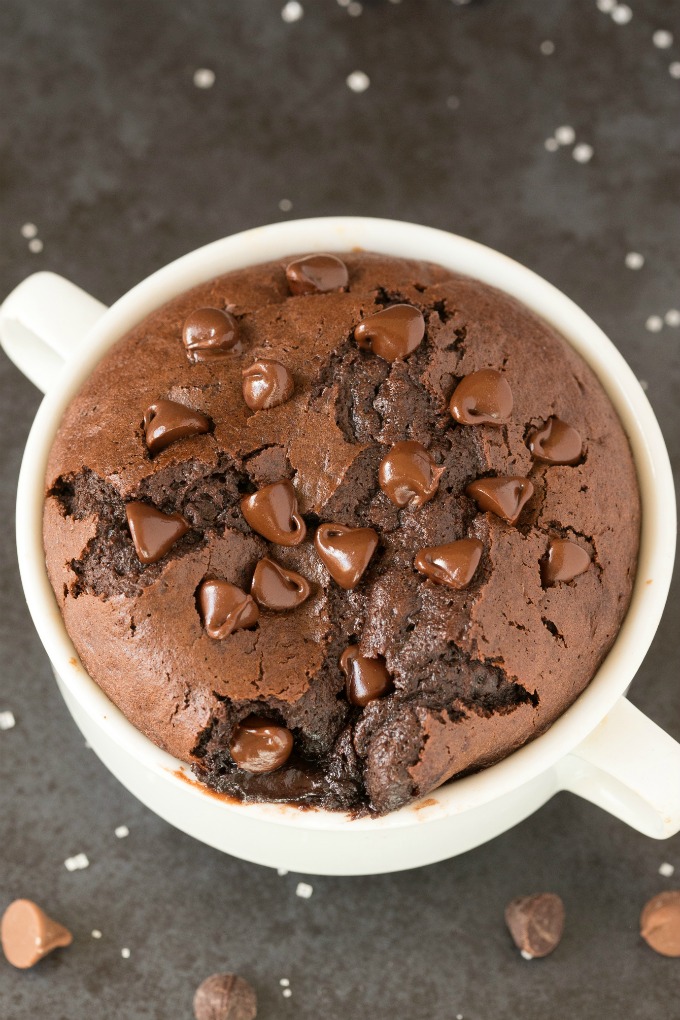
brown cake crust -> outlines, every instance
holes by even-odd
[[[342,255],[350,273],[348,291],[290,296],[283,260],[231,273],[184,294],[149,316],[107,353],[67,410],[51,451],[47,472],[44,529],[47,568],[66,626],[88,672],[135,726],[163,748],[193,766],[214,787],[248,799],[289,800],[385,812],[431,790],[449,778],[495,762],[546,729],[584,689],[611,645],[629,604],[638,548],[640,509],[634,465],[622,426],[593,372],[553,329],[508,295],[433,265],[365,253]],[[266,555],[311,581],[312,596],[292,612],[262,611],[257,625],[217,642],[204,633],[195,592],[205,577],[220,577],[248,591],[256,562]],[[378,465],[394,442],[419,441],[444,470],[435,496],[422,506],[398,509],[378,486]],[[250,529],[239,508],[243,494],[286,477],[294,481],[308,538],[295,548],[272,545]],[[327,521],[376,529],[381,543],[358,587],[346,593],[332,580],[313,548],[314,527]],[[426,338],[409,358],[391,363],[358,347],[352,331],[360,319],[399,300],[420,307],[426,321]],[[236,770],[227,749],[235,725],[254,710],[291,728],[297,750],[287,765],[268,776]],[[510,424],[502,427],[456,425],[447,402],[461,378],[486,367],[502,370],[515,398]],[[134,552],[124,506],[135,499],[184,516],[192,527],[160,562],[144,566]],[[481,565],[470,586],[460,592],[428,580],[412,568],[418,549],[475,536],[485,545]],[[221,360],[191,364],[181,340],[183,321],[203,306],[228,308],[239,324],[240,347]],[[177,400],[205,413],[213,422],[212,432],[176,442],[151,458],[141,424],[146,408],[159,399]],[[480,509],[463,491],[477,477],[496,474],[529,477],[536,490],[514,527]],[[348,704],[338,657],[349,643],[359,643],[363,655],[384,656],[395,690],[362,708]],[[260,357],[281,361],[293,375],[294,396],[272,409],[252,412],[243,400],[241,371]],[[528,433],[554,415],[573,425],[584,439],[585,457],[574,467],[535,462],[527,446]],[[590,568],[571,582],[543,587],[540,564],[553,538],[570,538],[593,556]]]

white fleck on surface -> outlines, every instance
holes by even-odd
[[[554,137],[550,137],[545,140],[544,145],[546,150],[550,152],[556,152],[559,148],[559,143]]]
[[[42,241],[38,238],[34,238],[29,241],[28,246],[29,250],[33,253],[39,253],[43,251],[44,245]]]
[[[523,959],[527,960],[531,960],[534,958],[532,954],[525,950],[521,950],[521,955]]]
[[[101,939],[102,935],[101,931],[97,929],[93,929],[91,933],[91,937],[94,939]]]
[[[292,997],[292,992],[290,988],[284,988],[282,992],[283,997],[288,998]]]
[[[292,201],[286,198],[284,198],[279,201],[278,205],[280,210],[284,212],[288,212],[292,210],[293,206]]]
[[[460,99],[456,96],[453,95],[446,98],[446,104],[447,108],[453,110],[457,110],[460,106]]]
[[[654,333],[660,332],[663,327],[663,319],[658,315],[652,315],[647,318],[645,325],[647,330]]]
[[[284,977],[280,979],[279,984],[283,987],[289,987],[290,985],[290,981],[289,979]]]
[[[628,252],[625,258],[625,263],[626,267],[632,270],[638,270],[642,268],[645,260],[643,254],[636,252]]]
[[[619,25],[623,25],[629,23],[633,16],[632,8],[625,4],[616,4],[611,12],[612,20]]]
[[[72,872],[78,870],[82,870],[89,867],[89,859],[84,853],[80,853],[72,857],[68,858],[64,861],[64,865],[68,871]]]
[[[121,950],[121,957],[124,959],[129,959],[131,954],[129,948],[125,947],[124,946]]]
[[[675,870],[674,866],[669,863],[665,862],[660,865],[658,870],[660,875],[664,877],[670,877],[674,874]]]
[[[599,10],[605,13],[611,13],[616,6],[616,0],[597,0],[597,6]]]
[[[367,90],[370,85],[370,80],[367,74],[362,71],[358,70],[350,73],[346,79],[346,83],[350,90],[356,93],[361,93]]]
[[[578,162],[584,164],[590,161],[594,154],[593,147],[587,143],[580,143],[575,146],[572,152],[573,158]]]
[[[567,146],[572,145],[575,141],[576,137],[576,133],[573,127],[569,125],[564,125],[557,128],[555,132],[555,138],[560,145]]]
[[[667,49],[672,46],[674,37],[670,31],[660,29],[654,32],[652,38],[654,46],[660,49]]]
[[[643,379],[639,379],[638,382],[643,391],[647,391],[649,387],[649,385],[648,381]]]
[[[281,868],[277,868],[277,874],[281,877],[288,875],[288,870]]]
[[[296,0],[289,0],[282,9],[281,14],[282,19],[287,23],[292,23],[301,19],[305,13],[301,3]]]
[[[676,61],[671,63],[669,67],[669,72],[672,77],[676,79],[680,79],[680,61]]]
[[[338,4],[343,7],[347,7],[351,1],[352,0],[337,0]]]
[[[456,1014],[456,1020],[464,1020],[463,1015],[463,1014],[458,1013],[460,1014]]]
[[[363,7],[361,3],[356,0],[352,0],[348,6],[347,9],[348,14],[353,17],[356,17],[361,15],[363,11]]]
[[[665,321],[668,326],[675,327],[680,327],[680,310],[676,309],[671,309],[666,312],[664,317]]]
[[[304,882],[299,882],[296,888],[296,895],[301,898],[308,899],[312,896],[313,891],[313,887],[309,884]]]
[[[199,68],[194,72],[193,79],[194,84],[197,88],[208,89],[214,85],[216,77],[215,72],[207,68]]]
[[[540,52],[544,55],[550,55],[554,54],[555,50],[555,45],[553,41],[549,40],[544,40],[540,45]]]
[[[29,239],[33,238],[37,236],[38,230],[37,226],[33,223],[28,222],[21,226],[21,234],[24,238]]]
[[[8,710],[0,712],[0,730],[8,730],[12,728],[16,725],[16,720],[14,715],[11,711]]]
[[[117,827],[114,831],[115,836],[120,839],[125,838],[129,835],[129,829],[126,825],[122,825]]]

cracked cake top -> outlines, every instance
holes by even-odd
[[[134,724],[160,746],[189,763],[215,789],[246,799],[281,800],[380,812],[391,810],[456,776],[493,763],[547,728],[587,685],[615,637],[630,600],[637,553],[640,509],[635,470],[623,428],[593,372],[553,329],[513,298],[489,286],[430,264],[361,252],[286,259],[233,272],[187,292],[151,314],[109,350],[67,409],[51,451],[46,480],[44,535],[48,572],[70,636],[91,676]]]

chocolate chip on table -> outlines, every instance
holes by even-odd
[[[252,773],[268,773],[279,769],[289,758],[293,748],[293,736],[288,728],[256,715],[250,715],[237,725],[232,735],[229,748],[232,759],[239,768]]]
[[[642,937],[653,950],[661,955],[669,957],[680,957],[680,890],[667,890],[657,895],[647,902],[642,911],[640,919],[640,933]]]
[[[518,476],[497,476],[477,479],[468,485],[465,490],[467,495],[474,499],[482,511],[493,513],[513,526],[517,522],[523,508],[533,495],[534,487],[529,479]]]
[[[528,447],[534,459],[555,465],[574,465],[579,463],[583,455],[583,441],[578,431],[559,417],[553,416],[547,420],[544,424],[530,433],[527,440]]]
[[[348,701],[352,704],[363,707],[370,702],[383,696],[393,688],[393,681],[387,669],[384,658],[380,656],[374,658],[361,655],[357,645],[350,645],[343,652],[340,658],[340,666],[346,677],[346,693]]]
[[[421,548],[414,560],[415,569],[434,582],[459,590],[469,586],[479,565],[483,550],[483,543],[476,539],[467,538],[438,546]]]
[[[457,386],[450,400],[450,413],[459,424],[474,425],[486,424],[494,426],[500,426],[508,422],[513,409],[513,396],[509,383],[503,374],[494,369],[484,369],[465,376]]]
[[[126,505],[126,515],[135,550],[140,561],[145,564],[155,563],[164,557],[173,545],[190,530],[190,524],[178,513],[166,514],[155,507],[141,501],[132,501]]]
[[[11,903],[4,912],[0,926],[0,938],[4,955],[12,966],[27,970],[56,948],[69,946],[73,940],[71,933],[59,923],[53,920],[35,903],[26,899],[17,899]]]
[[[289,263],[286,269],[286,275],[290,292],[295,296],[324,292],[342,290],[348,286],[348,271],[344,262],[336,256],[323,253],[318,253],[296,259]]]
[[[220,579],[207,579],[201,583],[198,593],[198,601],[203,623],[207,634],[215,640],[222,640],[237,630],[253,627],[259,618],[259,610],[253,598],[237,586]]]
[[[308,597],[310,593],[310,586],[308,581],[301,575],[294,571],[286,569],[268,557],[264,557],[256,565],[251,584],[251,594],[260,606],[272,610],[283,611],[293,609],[302,604]]]
[[[161,399],[150,405],[144,413],[144,424],[146,444],[151,454],[157,454],[173,443],[181,439],[208,433],[211,427],[210,419],[204,414],[181,403],[166,399]]]
[[[196,991],[193,1003],[194,1013],[196,1020],[255,1020],[257,1013],[257,999],[255,991],[249,983],[237,975],[231,974],[215,974],[204,980]]]
[[[538,958],[547,956],[559,945],[564,931],[565,913],[563,901],[556,893],[541,893],[529,896],[516,898],[507,905],[505,912],[505,921],[515,944],[526,958]]]
[[[589,553],[576,543],[570,540],[562,539],[552,539],[546,558],[541,562],[541,578],[544,586],[551,586],[557,583],[570,581],[584,572],[589,568],[591,561]]]
[[[226,310],[215,308],[200,308],[191,313],[184,322],[182,337],[189,360],[194,363],[219,358],[232,351],[238,342],[238,324],[235,318]]]
[[[340,587],[346,590],[354,589],[361,579],[379,543],[378,533],[369,527],[353,528],[333,523],[319,525],[315,534],[314,542],[317,553],[333,578]]]
[[[429,452],[419,443],[412,441],[403,441],[395,444],[383,459],[379,467],[379,485],[394,505],[402,508],[409,504],[416,508],[421,506],[433,497],[437,490],[444,468],[436,466]]]
[[[389,306],[363,319],[354,329],[354,336],[360,348],[371,352],[390,362],[406,358],[420,345],[425,333],[425,321],[420,310],[409,304],[401,303]]]
[[[306,533],[306,525],[298,510],[297,496],[293,484],[288,480],[282,480],[267,485],[241,500],[241,509],[244,517],[251,528],[270,542],[286,546],[297,546],[304,540]]]
[[[242,371],[242,390],[245,402],[250,409],[254,411],[270,409],[287,401],[293,393],[294,385],[291,374],[284,365],[274,360],[260,359]]]

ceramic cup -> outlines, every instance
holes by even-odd
[[[347,875],[396,871],[430,863],[463,853],[519,823],[561,789],[589,799],[649,837],[666,838],[680,830],[680,745],[628,702],[624,696],[654,636],[670,585],[676,530],[673,478],[660,429],[637,380],[615,348],[593,321],[568,298],[532,272],[499,253],[464,238],[422,226],[378,219],[339,217],[287,222],[258,228],[220,240],[183,257],[148,277],[108,309],[67,281],[51,273],[36,273],[17,287],[0,308],[0,341],[11,360],[46,394],[29,435],[18,485],[17,536],[20,570],[28,605],[65,701],[83,735],[101,760],[135,796],[164,819],[207,844],[246,860],[304,873]],[[213,794],[194,780],[188,767],[158,748],[132,726],[87,675],[66,632],[46,572],[42,543],[43,483],[48,452],[66,406],[107,349],[150,312],[183,291],[222,273],[295,253],[357,249],[430,261],[478,278],[515,296],[554,326],[590,364],[609,395],[629,436],[642,493],[642,531],[638,572],[630,609],[612,648],[590,685],[547,732],[494,766],[440,788],[422,800],[376,820],[285,805],[242,805]]]

